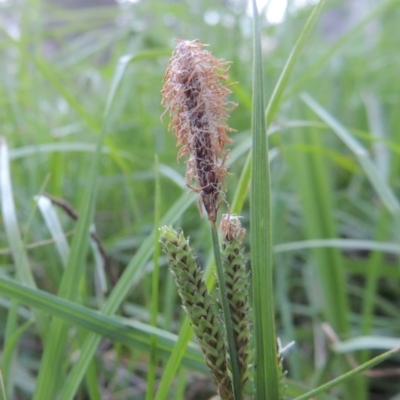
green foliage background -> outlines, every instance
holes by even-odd
[[[159,381],[177,337],[166,332],[179,333],[183,316],[165,259],[152,256],[156,240],[152,233],[161,221],[184,229],[204,266],[211,257],[211,242],[207,222],[199,219],[195,196],[188,194],[184,182],[185,164],[176,162],[177,150],[174,136],[167,131],[168,117],[160,122],[162,78],[176,38],[207,42],[214,56],[232,61],[230,72],[233,93],[231,99],[239,104],[228,121],[234,129],[226,198],[231,203],[251,144],[252,52],[252,20],[245,1],[144,1],[89,8],[73,8],[54,2],[25,0],[0,2],[0,133],[2,137],[0,159],[2,218],[0,232],[0,360],[8,399],[54,398],[49,393],[61,392],[61,399],[145,399],[149,365],[158,365],[155,381]],[[275,245],[275,297],[277,333],[284,345],[294,339],[297,345],[284,356],[288,379],[288,398],[292,398],[354,367],[341,352],[349,352],[358,365],[382,351],[399,345],[400,297],[399,287],[400,189],[400,87],[398,39],[399,0],[364,1],[352,9],[349,1],[327,0],[293,71],[274,120],[268,122],[270,136],[273,238]],[[264,62],[265,99],[269,99],[285,64],[313,7],[295,8],[291,1],[284,22],[273,26],[260,17],[261,40]],[[196,346],[190,344],[169,394],[174,399],[212,396],[213,390],[199,373],[208,373]],[[399,378],[385,372],[383,378],[360,377],[318,399],[400,399]],[[81,371],[85,377],[81,385],[72,368],[91,332],[99,333],[102,338],[94,357]],[[44,191],[67,202],[81,214],[78,223],[54,206],[40,212],[34,198]],[[93,220],[110,261],[104,267],[98,246],[88,249],[86,232]],[[157,330],[151,326],[151,308],[154,298],[151,275],[160,266]],[[249,205],[246,189],[238,194],[246,198],[243,208],[243,225],[249,230]],[[400,368],[398,355],[377,368],[392,370]],[[43,346],[61,352],[56,356],[43,356]],[[99,158],[95,149],[103,134],[104,138]],[[48,382],[44,372],[54,373],[57,379]],[[49,325],[48,314],[60,316]],[[345,342],[336,344],[333,331]],[[166,398],[168,391],[163,388],[159,398]],[[107,286],[102,291],[101,270]]]

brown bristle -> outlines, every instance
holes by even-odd
[[[223,146],[232,140],[227,136],[227,131],[233,131],[226,123],[229,113],[236,105],[227,101],[226,97],[231,91],[220,82],[227,80],[228,63],[213,57],[198,40],[179,42],[169,62],[164,79],[164,86],[162,92],[162,102],[170,113],[171,117],[170,128],[178,140],[178,145],[182,145],[177,158],[190,154],[187,162],[186,183],[191,189],[198,193],[210,220],[215,222],[219,205],[221,192],[227,172],[225,164],[228,152]]]

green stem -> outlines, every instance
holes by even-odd
[[[237,351],[235,344],[233,327],[226,289],[224,271],[222,266],[219,242],[217,229],[215,223],[211,221],[211,226],[212,238],[215,260],[220,293],[220,298],[223,314],[223,318],[225,326],[228,349],[232,373],[232,379],[234,398],[236,400],[242,400],[242,388],[240,374]]]

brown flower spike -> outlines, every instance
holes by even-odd
[[[187,186],[199,194],[210,221],[215,222],[220,201],[220,196],[227,173],[225,162],[229,152],[223,146],[232,140],[226,135],[228,131],[233,131],[226,123],[229,113],[236,105],[227,101],[226,96],[232,92],[222,82],[228,79],[227,73],[230,63],[214,58],[197,39],[193,41],[180,41],[170,59],[164,79],[164,86],[162,90],[162,102],[170,113],[171,117],[170,128],[178,140],[178,145],[182,145],[178,158],[188,154],[186,181]],[[195,180],[195,186],[190,185]]]

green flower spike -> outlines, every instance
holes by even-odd
[[[222,218],[220,228],[224,235],[224,239],[222,245],[222,259],[226,281],[226,286],[231,314],[233,322],[234,335],[238,358],[241,379],[243,388],[248,378],[250,336],[249,319],[248,284],[248,279],[245,268],[245,261],[243,257],[243,249],[242,242],[245,235],[245,231],[241,226],[239,216],[223,214]]]
[[[226,350],[221,320],[219,320],[217,311],[203,279],[202,274],[188,241],[184,236],[182,232],[178,233],[171,227],[163,226],[160,230],[160,240],[162,249],[166,255],[169,263],[170,269],[174,276],[183,305],[189,317],[196,336],[204,353],[205,361],[211,372],[212,377],[218,388],[218,392],[221,400],[233,400],[231,381],[227,371]]]

